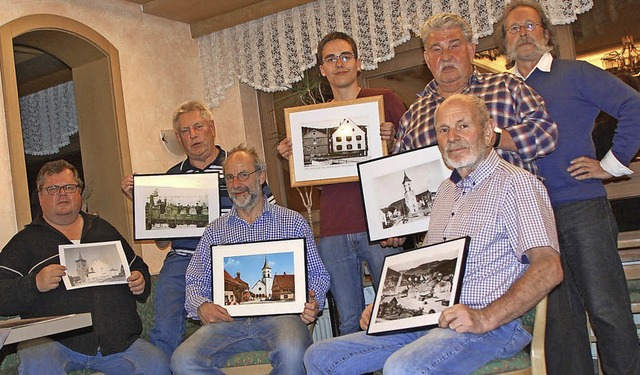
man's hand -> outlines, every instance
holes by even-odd
[[[359,323],[362,330],[367,330],[368,327],[370,322],[373,306],[373,304],[370,304],[366,306],[361,315],[361,318]]]
[[[278,144],[277,149],[281,157],[288,160],[289,158],[292,154],[292,143],[291,139],[287,138],[285,138]]]
[[[573,177],[579,180],[591,179],[592,178],[603,180],[609,179],[613,177],[610,173],[606,172],[601,166],[599,161],[597,160],[586,157],[580,157],[571,161],[571,164],[567,170],[571,175]]]
[[[132,271],[130,277],[127,279],[130,291],[135,295],[139,295],[143,293],[145,288],[145,281],[144,277],[140,271],[134,270],[136,271]]]
[[[62,277],[66,275],[66,267],[58,264],[52,264],[43,268],[36,276],[36,283],[37,289],[41,292],[47,292],[57,288],[62,280]]]
[[[133,199],[132,190],[133,192],[133,175],[129,175],[129,176],[124,177],[121,182],[121,188],[122,190],[128,198]]]
[[[227,310],[221,306],[208,301],[207,303],[204,303],[198,307],[197,312],[199,318],[202,324],[205,325],[210,323],[225,322],[230,322],[234,320],[229,314]]]
[[[458,333],[470,332],[476,334],[483,334],[491,330],[491,328],[485,325],[488,323],[482,311],[473,309],[461,304],[457,304],[443,310],[438,323],[441,328],[449,328],[454,330]]]
[[[393,123],[391,122],[384,122],[380,124],[380,130],[381,138],[382,140],[387,142],[388,149],[389,148],[391,148],[395,139],[395,128]]]
[[[310,324],[314,322],[317,318],[319,310],[319,305],[315,297],[315,293],[312,289],[309,292],[309,302],[305,303],[304,309],[300,317],[305,324]]]
[[[405,242],[406,241],[406,237],[402,237],[396,238],[397,237],[393,237],[388,239],[380,241],[380,246],[385,247],[398,247],[402,246]]]

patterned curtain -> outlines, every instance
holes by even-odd
[[[19,99],[25,153],[31,155],[49,155],[57,153],[61,147],[68,145],[70,141],[69,137],[78,132],[78,124],[73,82],[71,81],[23,97]]]
[[[378,63],[394,58],[394,48],[410,39],[410,30],[419,36],[419,27],[432,15],[441,12],[457,13],[464,17],[472,26],[476,38],[490,35],[504,8],[507,0],[318,0],[314,2],[198,38],[201,65],[205,87],[205,99],[211,106],[217,106],[224,98],[225,91],[238,80],[259,90],[270,92],[289,89],[291,84],[300,80],[304,71],[315,65],[315,49],[319,40],[328,33],[334,31],[343,31],[353,36],[357,41],[363,69],[374,70]],[[554,24],[567,24],[576,20],[576,15],[588,11],[593,5],[593,0],[539,0]]]

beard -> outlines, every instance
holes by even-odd
[[[539,41],[534,39],[527,35],[526,37],[518,39],[516,43],[511,46],[507,46],[505,53],[507,59],[511,61],[516,61],[518,58],[518,47],[524,44],[532,44],[534,47],[534,53],[537,59],[545,53],[550,52],[553,48],[550,46],[544,45]]]
[[[464,141],[455,143],[448,144],[442,154],[445,164],[452,169],[469,168],[478,164],[484,159],[486,151],[477,145],[474,146]],[[449,156],[448,152],[452,149],[458,149],[462,147],[467,148],[469,151],[467,155],[461,156],[454,159]]]
[[[261,192],[258,190],[253,190],[248,187],[244,186],[229,190],[229,194],[230,198],[235,206],[240,209],[247,210],[253,208],[258,201],[258,197]],[[239,193],[247,193],[247,195],[242,197],[237,197],[234,195]]]

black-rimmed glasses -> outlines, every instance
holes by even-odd
[[[61,194],[62,190],[66,193],[70,194],[76,192],[79,186],[78,184],[69,184],[65,185],[54,185],[41,189],[45,191],[50,195],[57,195]]]

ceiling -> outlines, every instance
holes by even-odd
[[[316,0],[125,0],[133,3],[140,4],[144,13],[190,24],[191,34],[193,38],[205,35],[227,28],[289,9],[315,1]]]

